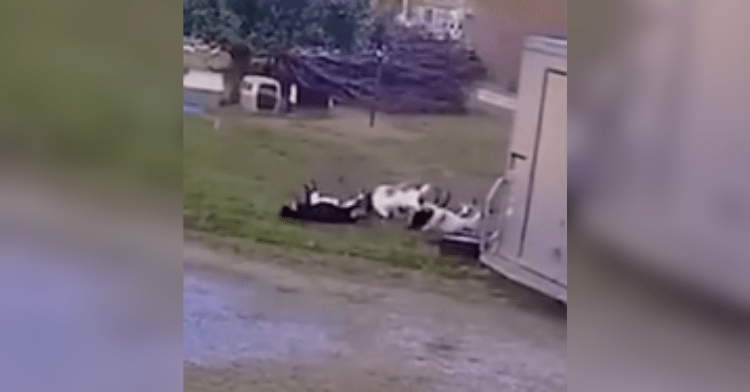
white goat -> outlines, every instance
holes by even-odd
[[[482,218],[482,212],[476,209],[472,212],[467,205],[464,210],[465,216],[443,207],[426,203],[417,211],[410,218],[409,230],[434,231],[438,231],[444,233],[455,233],[465,231],[477,232]]]
[[[379,216],[384,219],[389,219],[397,216],[411,213],[420,209],[425,201],[426,194],[434,187],[429,184],[416,185],[406,182],[395,185],[381,185],[376,187],[371,194],[371,203],[372,207]],[[435,204],[447,205],[447,199],[442,202],[435,200]],[[449,192],[446,199],[450,198]]]
[[[471,204],[463,203],[459,204],[459,208],[451,211],[455,212],[459,217],[467,217],[471,215],[477,211],[478,203],[477,199],[473,199]]]

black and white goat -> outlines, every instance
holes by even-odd
[[[311,222],[341,224],[350,224],[355,223],[367,215],[367,197],[365,193],[361,192],[356,196],[348,200],[342,201],[332,197],[320,195],[314,183],[312,187],[305,185],[305,197],[303,202],[294,201],[290,206],[283,206],[280,212],[280,218],[289,219]]]
[[[280,218],[310,222],[340,224],[352,224],[358,222],[365,214],[364,209],[360,211],[356,205],[346,208],[324,203],[313,205],[302,203],[294,203],[290,206],[283,206],[280,213]]]
[[[391,219],[398,216],[405,216],[418,210],[425,204],[428,195],[430,191],[435,190],[436,194],[434,198],[433,203],[438,206],[445,207],[449,203],[451,195],[449,191],[445,191],[443,200],[440,200],[441,189],[428,184],[415,185],[406,182],[395,185],[379,185],[371,192],[370,199],[371,208],[383,219]]]
[[[411,215],[408,228],[409,230],[432,231],[437,231],[442,233],[477,232],[481,223],[482,213],[480,209],[476,208],[476,201],[473,202],[474,206],[462,205],[458,211],[453,211],[444,207],[431,204],[426,204]]]
[[[315,182],[311,180],[310,185],[304,184],[305,194],[305,200],[307,204],[314,205],[323,203],[346,208],[362,203],[366,196],[366,192],[362,190],[355,196],[345,200],[342,200],[336,197],[324,194],[319,191]]]

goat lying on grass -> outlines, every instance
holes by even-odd
[[[310,222],[340,224],[353,224],[360,220],[365,214],[357,211],[357,206],[353,206],[348,208],[340,207],[325,203],[314,205],[299,203],[294,203],[290,206],[283,206],[280,213],[280,218]]]
[[[443,233],[476,232],[479,228],[482,216],[481,210],[463,204],[458,212],[437,205],[425,204],[411,216],[408,228],[409,230],[432,231],[437,231]]]
[[[305,192],[305,198],[306,204],[313,205],[324,203],[336,206],[347,208],[363,202],[366,197],[366,191],[361,191],[355,196],[349,199],[341,201],[341,199],[328,195],[322,194],[318,189],[315,181],[311,181],[309,187],[306,183],[304,186]]]
[[[450,200],[450,192],[444,192],[444,199],[440,200],[441,189],[434,187],[430,184],[413,185],[406,182],[396,185],[380,185],[375,188],[371,194],[370,199],[371,208],[383,219],[390,219],[400,216],[404,216],[414,212],[420,209],[426,201],[427,195],[433,189],[437,192],[433,201],[435,205],[445,207]]]
[[[472,200],[471,204],[461,203],[458,208],[452,211],[456,213],[459,217],[467,217],[477,212],[478,210],[478,201],[476,198]]]
[[[351,224],[355,223],[367,215],[367,206],[365,193],[361,192],[353,198],[342,202],[334,198],[326,197],[319,194],[316,189],[309,187],[305,184],[305,195],[304,202],[295,201],[289,206],[283,206],[280,212],[280,217],[284,219],[288,219],[311,222],[339,224]]]

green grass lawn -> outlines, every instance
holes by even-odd
[[[438,257],[436,247],[428,245],[417,233],[407,233],[402,227],[372,222],[362,227],[334,227],[283,222],[277,217],[280,207],[301,191],[302,184],[314,177],[323,189],[353,192],[358,188],[380,182],[407,178],[428,179],[450,187],[455,194],[483,195],[499,172],[500,158],[507,143],[508,120],[485,117],[381,117],[377,128],[366,128],[366,113],[361,118],[349,116],[318,120],[300,120],[242,117],[224,117],[221,131],[216,132],[210,120],[188,117],[184,118],[184,224],[187,229],[228,238],[238,238],[249,244],[298,254],[364,259],[407,268],[448,270],[457,262]]]

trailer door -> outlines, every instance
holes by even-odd
[[[545,76],[542,103],[540,109],[538,126],[531,164],[530,186],[522,231],[522,238],[519,251],[519,258],[532,262],[549,277],[565,285],[567,284],[567,77],[564,73],[547,69]]]

